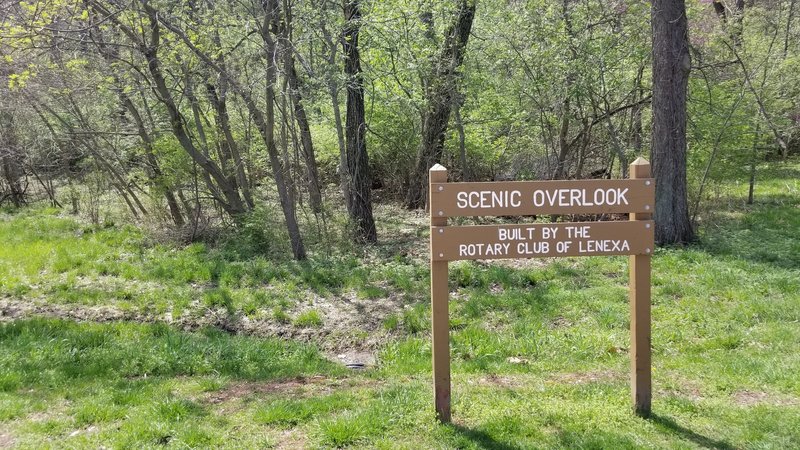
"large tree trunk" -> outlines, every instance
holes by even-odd
[[[427,196],[428,178],[428,170],[436,163],[440,162],[443,153],[445,134],[456,92],[459,75],[458,70],[462,63],[473,21],[476,7],[473,1],[461,0],[453,22],[447,30],[441,54],[435,66],[433,76],[429,83],[430,87],[427,92],[428,102],[422,125],[422,137],[417,155],[416,163],[405,202],[408,208],[418,208],[425,205]]]
[[[684,0],[653,0],[651,9],[653,76],[652,108],[653,112],[651,152],[653,175],[656,180],[656,202],[654,216],[656,225],[655,238],[659,244],[685,243],[693,239],[693,231],[690,223],[688,211],[686,168],[686,112],[687,90],[690,62],[688,43],[686,10]]]
[[[377,234],[373,215],[371,199],[371,180],[366,142],[366,131],[364,97],[363,81],[358,44],[361,16],[359,0],[344,0],[345,26],[343,44],[345,56],[345,72],[347,76],[346,133],[346,165],[349,187],[348,210],[355,229],[355,237],[358,242],[372,243],[377,241]]]

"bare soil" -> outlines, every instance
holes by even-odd
[[[10,321],[23,318],[39,316],[68,319],[85,322],[106,322],[127,321],[143,323],[164,322],[187,332],[206,327],[216,327],[232,334],[266,337],[278,337],[313,343],[317,345],[327,354],[345,364],[352,363],[373,364],[375,359],[370,354],[392,337],[392,333],[383,327],[383,320],[390,315],[400,313],[406,305],[400,295],[390,293],[385,299],[359,299],[353,293],[326,298],[310,293],[308,300],[298,303],[288,313],[291,317],[312,309],[318,311],[323,323],[319,326],[300,327],[288,322],[282,322],[269,318],[256,318],[237,313],[231,314],[223,308],[208,309],[199,303],[183,312],[180,317],[175,318],[170,314],[160,314],[127,310],[107,305],[99,306],[49,303],[42,299],[30,299],[0,298],[0,321]]]

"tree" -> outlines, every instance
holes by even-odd
[[[693,239],[693,231],[689,220],[686,169],[686,114],[687,92],[690,64],[686,10],[684,0],[653,0],[651,10],[653,78],[651,159],[653,167],[653,175],[656,180],[656,202],[654,216],[656,226],[655,233],[656,241],[661,244],[686,243]]]
[[[422,137],[417,154],[415,168],[410,178],[410,183],[405,203],[408,208],[419,208],[426,204],[428,180],[428,170],[436,163],[440,162],[444,148],[445,133],[454,101],[458,99],[457,91],[459,74],[458,70],[462,64],[476,9],[475,1],[460,0],[453,21],[445,34],[445,40],[439,58],[434,67],[432,76],[426,93],[427,101],[427,108],[423,116]]]
[[[356,239],[362,242],[371,243],[377,241],[377,233],[372,211],[371,192],[371,181],[366,143],[366,130],[363,79],[358,45],[361,17],[360,4],[359,0],[344,0],[345,30],[344,28],[343,44],[345,56],[345,72],[347,76],[346,133],[346,167],[349,184],[347,202],[351,221],[355,227]]]

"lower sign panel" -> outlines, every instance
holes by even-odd
[[[538,223],[518,225],[455,226],[431,227],[432,260],[439,261],[572,256],[623,255],[649,254],[652,252],[654,241],[654,229],[653,220],[643,221],[594,222],[557,223]]]

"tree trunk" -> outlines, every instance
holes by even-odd
[[[363,81],[358,44],[361,18],[360,4],[359,0],[344,0],[345,29],[343,43],[345,58],[345,73],[347,77],[346,132],[346,167],[349,186],[348,210],[355,229],[355,240],[365,243],[373,243],[377,241],[377,233],[373,215],[371,199],[371,180],[366,142],[366,131],[364,97]]]
[[[338,171],[339,175],[341,188],[346,207],[349,213],[350,204],[349,200],[350,196],[349,191],[349,177],[347,169],[347,149],[345,141],[345,136],[339,102],[339,88],[335,81],[328,84],[333,108],[334,120],[337,133],[337,140],[339,147],[339,152],[340,158]]]
[[[295,122],[299,128],[300,139],[308,184],[309,196],[312,211],[316,214],[322,213],[322,196],[315,153],[309,123],[300,90],[300,85],[295,66],[291,37],[292,16],[289,3],[284,5],[284,19],[281,29],[281,33],[283,41],[283,60],[285,76],[288,82],[288,88],[293,109]]]
[[[2,163],[2,173],[9,188],[7,196],[15,207],[19,207],[25,204],[24,191],[21,180],[24,172],[22,167],[21,160],[22,156],[17,145],[16,137],[14,133],[13,114],[8,111],[4,110],[0,112],[0,159]]]
[[[688,211],[686,168],[686,108],[688,80],[690,65],[686,11],[684,0],[653,0],[651,9],[653,76],[651,157],[654,177],[656,181],[656,203],[654,212],[656,241],[660,244],[686,243],[692,240],[693,234]]]
[[[471,177],[467,159],[467,155],[465,139],[465,134],[461,112],[461,102],[459,102],[456,107],[454,112],[455,114],[455,122],[458,134],[459,144],[459,158],[462,171],[462,181],[467,182],[471,180]]]
[[[164,185],[163,180],[163,174],[159,165],[153,149],[153,142],[152,138],[146,129],[141,116],[130,98],[124,92],[120,92],[120,98],[124,106],[132,116],[137,127],[137,131],[143,143],[146,161],[148,169],[146,172],[149,179],[153,186],[163,190],[172,219],[176,226],[181,227],[185,224],[180,208],[171,187]]]
[[[559,152],[557,156],[557,160],[556,171],[554,175],[554,179],[564,179],[566,174],[566,161],[571,145],[568,136],[570,117],[570,107],[569,86],[571,82],[568,77],[567,84],[568,87],[562,108],[562,113],[558,144],[559,146]]]
[[[306,260],[306,254],[296,215],[296,209],[287,186],[283,165],[280,160],[275,139],[275,114],[274,110],[275,100],[275,86],[277,82],[277,72],[275,63],[277,55],[276,43],[270,34],[270,26],[278,14],[278,6],[276,0],[268,0],[263,3],[265,17],[261,31],[262,39],[264,43],[267,63],[266,74],[266,118],[259,110],[250,94],[242,89],[237,89],[245,98],[246,105],[266,144],[271,166],[288,231],[294,257],[298,260]]]
[[[339,85],[334,73],[336,65],[337,45],[333,40],[331,34],[325,26],[324,20],[320,22],[320,27],[329,52],[327,59],[328,65],[327,83],[333,110],[334,122],[337,134],[337,140],[340,158],[338,171],[340,186],[346,207],[349,213],[350,204],[349,199],[349,178],[346,168],[347,162],[345,136],[339,102]]]
[[[632,146],[635,154],[639,156],[642,152],[643,142],[642,111],[645,108],[643,104],[638,103],[644,96],[644,89],[642,85],[644,66],[640,66],[637,75],[634,87],[634,102],[637,104],[631,110],[631,132]]]
[[[753,140],[750,167],[749,184],[747,205],[752,205],[754,202],[754,188],[756,179],[757,161],[758,151],[757,153],[759,139],[760,135],[760,123],[757,122]]]
[[[417,155],[415,168],[410,178],[410,184],[405,203],[408,208],[420,208],[426,204],[428,181],[428,170],[442,159],[445,135],[457,87],[459,75],[458,70],[462,64],[475,13],[475,2],[461,0],[453,22],[447,30],[441,54],[435,66],[433,75],[429,83],[427,108],[423,116],[422,137]]]

